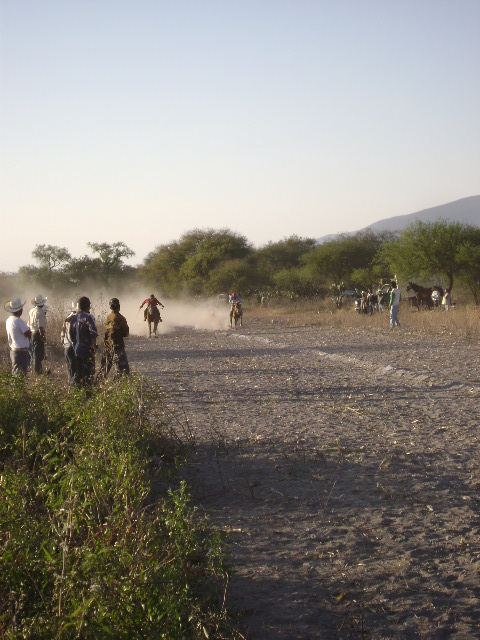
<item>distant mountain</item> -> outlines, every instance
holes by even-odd
[[[413,213],[400,216],[396,216],[378,221],[360,230],[363,231],[371,228],[374,232],[389,231],[400,231],[414,222],[419,221],[426,223],[431,223],[440,220],[444,220],[448,222],[457,222],[476,226],[480,226],[480,195],[460,199],[452,202]]]
[[[446,204],[434,207],[409,214],[383,219],[359,230],[360,231],[372,230],[377,233],[384,231],[394,232],[403,230],[415,221],[420,221],[426,223],[431,223],[440,220],[444,220],[448,222],[457,222],[476,226],[480,226],[480,195],[460,199]],[[317,239],[319,244],[335,239],[340,234],[330,234]],[[351,232],[343,235],[353,235],[358,232]]]

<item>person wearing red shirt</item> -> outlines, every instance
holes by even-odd
[[[144,312],[144,319],[146,322],[147,318],[147,312],[150,306],[151,312],[155,308],[159,306],[161,306],[163,310],[164,306],[158,299],[157,299],[153,293],[152,293],[150,297],[144,300],[140,306],[140,310],[146,303],[147,305]],[[160,318],[160,323],[162,320],[160,316]]]

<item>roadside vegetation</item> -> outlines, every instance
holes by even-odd
[[[332,300],[327,299],[320,303],[314,300],[300,299],[286,303],[271,303],[266,307],[257,306],[248,310],[247,318],[255,317],[268,322],[284,324],[292,327],[309,325],[321,327],[335,328],[342,332],[369,331],[372,335],[372,346],[389,328],[389,311],[376,312],[372,315],[360,314],[356,313],[352,299],[345,303],[341,309],[336,308]],[[405,300],[401,301],[399,316],[403,331],[428,335],[447,335],[455,339],[480,339],[480,309],[469,300],[468,291],[459,289],[459,298],[454,298],[454,305],[448,313],[442,308],[419,311]]]
[[[175,487],[162,492],[152,489],[160,474],[174,474],[176,456],[183,455],[178,443],[169,436],[167,425],[152,418],[159,393],[135,376],[98,387],[90,392],[63,389],[48,377],[17,381],[4,367],[0,379],[0,638],[164,638],[170,640],[189,638],[239,638],[229,625],[224,601],[228,579],[224,564],[224,540],[191,506],[186,485],[168,481],[161,485]]]
[[[342,235],[321,244],[310,238],[292,237],[255,249],[246,238],[229,230],[193,230],[183,234],[179,240],[155,247],[139,266],[133,268],[124,262],[135,254],[125,243],[87,243],[92,255],[74,259],[66,248],[39,244],[31,253],[37,265],[26,265],[16,274],[0,274],[0,289],[4,297],[27,288],[40,288],[46,292],[76,292],[89,286],[115,288],[119,295],[133,287],[151,287],[165,297],[176,298],[183,296],[205,298],[237,289],[244,299],[289,299],[338,297],[342,290],[376,290],[380,284],[396,278],[401,285],[411,281],[426,287],[436,285],[451,290],[461,287],[475,304],[480,303],[480,227],[444,221],[431,223],[416,222],[399,233],[375,233],[369,230],[352,235]]]

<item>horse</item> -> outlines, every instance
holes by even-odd
[[[236,302],[232,304],[230,315],[230,327],[234,326],[236,329],[238,321],[240,321],[240,326],[243,326],[243,315],[242,306],[240,302]]]
[[[390,297],[390,293],[381,289],[379,289],[377,293],[378,303],[378,309],[381,313],[386,308],[388,308],[389,304]]]
[[[411,290],[415,291],[415,295],[417,302],[417,309],[419,310],[422,308],[432,308],[433,306],[432,295],[433,287],[427,288],[412,282],[408,282],[406,289],[407,293]]]
[[[157,330],[158,324],[161,320],[160,312],[158,308],[154,305],[148,304],[146,318],[148,324],[149,330],[149,339],[152,334],[152,322],[153,324],[153,331],[154,337],[157,337]]]
[[[414,290],[417,303],[416,305],[418,310],[422,308],[432,308],[440,304],[435,300],[442,300],[444,293],[443,288],[437,285],[429,288],[418,285],[412,282],[409,282],[406,288],[406,291]]]

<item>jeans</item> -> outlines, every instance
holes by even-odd
[[[73,383],[75,362],[75,356],[74,349],[72,345],[65,346],[64,353],[67,366],[69,384]]]
[[[87,385],[93,384],[95,380],[95,351],[91,348],[89,351],[81,356],[75,356],[73,363],[73,377],[72,382],[74,386]]]
[[[10,356],[12,367],[12,374],[15,376],[26,375],[30,364],[31,357],[29,351],[16,351],[10,350]]]
[[[34,332],[32,336],[31,343],[31,355],[33,368],[36,374],[42,374],[42,363],[45,357],[45,343],[42,337],[39,332]]]
[[[114,364],[116,375],[129,374],[129,365],[125,349],[123,348],[112,348],[109,344],[104,344],[104,351],[101,362],[102,371],[106,377]]]
[[[392,329],[396,326],[400,326],[400,324],[398,318],[399,305],[397,303],[396,305],[392,305],[390,311],[390,325]]]

